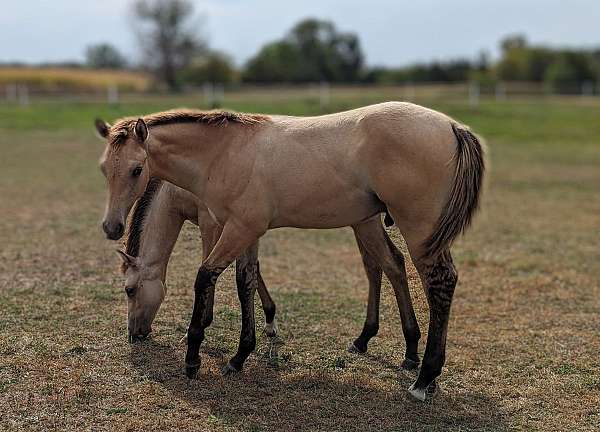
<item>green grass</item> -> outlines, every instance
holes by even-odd
[[[347,354],[344,347],[361,331],[367,294],[365,278],[350,229],[322,231],[282,229],[268,233],[261,242],[261,269],[278,308],[280,339],[272,345],[259,333],[257,351],[248,361],[243,374],[223,379],[218,370],[236,350],[240,317],[233,272],[228,269],[218,284],[214,323],[207,332],[199,381],[188,382],[181,371],[185,345],[179,343],[191,316],[193,278],[201,256],[197,230],[188,224],[182,232],[169,269],[168,294],[155,323],[153,340],[132,346],[126,342],[126,306],[114,243],[104,240],[98,226],[104,204],[105,186],[96,164],[104,145],[92,133],[93,118],[100,116],[107,120],[180,106],[202,107],[202,98],[190,95],[171,98],[147,97],[126,99],[117,107],[85,102],[38,102],[27,108],[0,105],[0,240],[0,430],[288,430],[293,431],[336,430],[597,430],[600,426],[600,322],[600,199],[600,101],[569,98],[495,101],[485,100],[474,110],[459,99],[424,91],[416,95],[417,102],[443,111],[468,124],[487,139],[491,164],[482,210],[470,232],[453,248],[461,278],[453,306],[441,392],[427,405],[412,401],[405,391],[414,378],[398,370],[404,346],[393,292],[385,281],[380,332],[365,356]],[[226,107],[246,111],[311,115],[402,97],[402,89],[333,89],[331,106],[322,109],[314,96],[297,90],[228,94]],[[425,340],[427,325],[427,305],[412,266],[409,270],[411,288]],[[263,321],[262,309],[257,306],[257,323]]]

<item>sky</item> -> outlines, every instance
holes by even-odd
[[[498,43],[506,34],[523,33],[530,42],[556,46],[581,47],[600,47],[600,0],[300,0],[193,0],[198,16],[195,21],[212,48],[226,51],[239,66],[257,52],[264,43],[281,38],[300,19],[310,17],[332,20],[341,31],[352,31],[359,35],[368,66],[399,66],[421,61],[474,58],[483,50],[495,57],[498,53]],[[26,1],[1,0],[0,29],[0,61],[22,61],[32,63],[83,59],[86,45],[107,41],[114,44],[131,60],[139,59],[137,40],[131,27],[130,0],[48,0]]]

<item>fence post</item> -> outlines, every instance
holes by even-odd
[[[203,96],[205,104],[209,107],[212,107],[214,104],[214,88],[213,83],[209,82],[205,82],[203,85]]]
[[[581,88],[581,92],[582,96],[591,96],[594,94],[595,86],[593,81],[587,80],[582,83]]]
[[[325,81],[321,81],[319,88],[319,101],[321,110],[325,109],[329,106],[330,102],[330,85],[329,83]]]
[[[107,101],[109,105],[115,105],[119,103],[119,93],[118,86],[114,84],[110,84],[107,88]]]
[[[495,91],[495,95],[496,101],[502,101],[506,100],[507,96],[506,91],[506,86],[504,82],[498,82],[496,85]]]
[[[223,104],[225,95],[224,84],[220,83],[218,83],[214,85],[214,95],[213,108],[217,108],[222,106]]]
[[[18,100],[18,88],[16,84],[8,84],[6,87],[6,98],[7,102],[17,102]]]
[[[29,90],[27,85],[23,84],[18,86],[18,94],[19,104],[22,106],[28,106],[30,101],[29,98]]]
[[[471,108],[476,108],[479,106],[480,92],[480,86],[478,82],[474,81],[473,81],[469,83],[469,104]]]
[[[406,83],[405,87],[404,96],[405,100],[410,102],[414,101],[415,97],[415,89],[414,85],[412,81],[410,81]]]

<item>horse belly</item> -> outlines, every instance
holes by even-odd
[[[385,210],[382,203],[371,193],[359,190],[347,191],[340,191],[336,194],[320,193],[316,190],[314,195],[309,198],[280,207],[277,216],[273,219],[270,228],[281,227],[312,228],[319,229],[338,228],[352,225],[365,220]]]

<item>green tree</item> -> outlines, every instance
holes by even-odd
[[[207,82],[229,84],[237,80],[236,71],[230,58],[224,54],[219,52],[212,51],[205,55],[194,58],[186,68],[180,73],[179,78],[183,83],[195,85],[199,85]]]
[[[501,45],[502,57],[497,65],[497,74],[499,79],[509,81],[519,80],[523,81],[527,80],[527,61],[526,57],[527,43],[525,37],[521,35],[517,35],[513,36],[510,36],[502,40],[500,44]]]
[[[332,22],[314,19],[306,19],[295,25],[283,40],[270,43],[264,46],[247,64],[243,80],[255,82],[316,82],[320,81],[343,82],[351,82],[360,80],[364,61],[359,39],[355,34],[338,32]]]
[[[198,33],[198,25],[194,18],[194,6],[190,0],[136,0],[133,4],[133,11],[138,24],[137,33],[144,56],[144,60],[148,67],[155,72],[158,79],[167,85],[169,89],[174,90],[179,88],[178,71],[187,67],[194,57],[205,51],[206,45]]]
[[[546,69],[544,77],[544,82],[548,87],[554,91],[562,93],[580,93],[583,82],[595,82],[598,77],[593,65],[593,60],[591,56],[581,52],[565,51],[560,54],[555,61]]]
[[[86,65],[91,68],[98,69],[117,69],[124,68],[127,63],[122,54],[113,46],[107,43],[100,43],[102,44],[91,45],[86,48],[85,56],[86,58]]]
[[[301,76],[302,73],[301,68],[300,55],[296,47],[284,40],[279,42],[273,42],[263,46],[257,55],[247,63],[243,76],[243,80],[258,83],[283,82],[297,82],[302,81]]]

